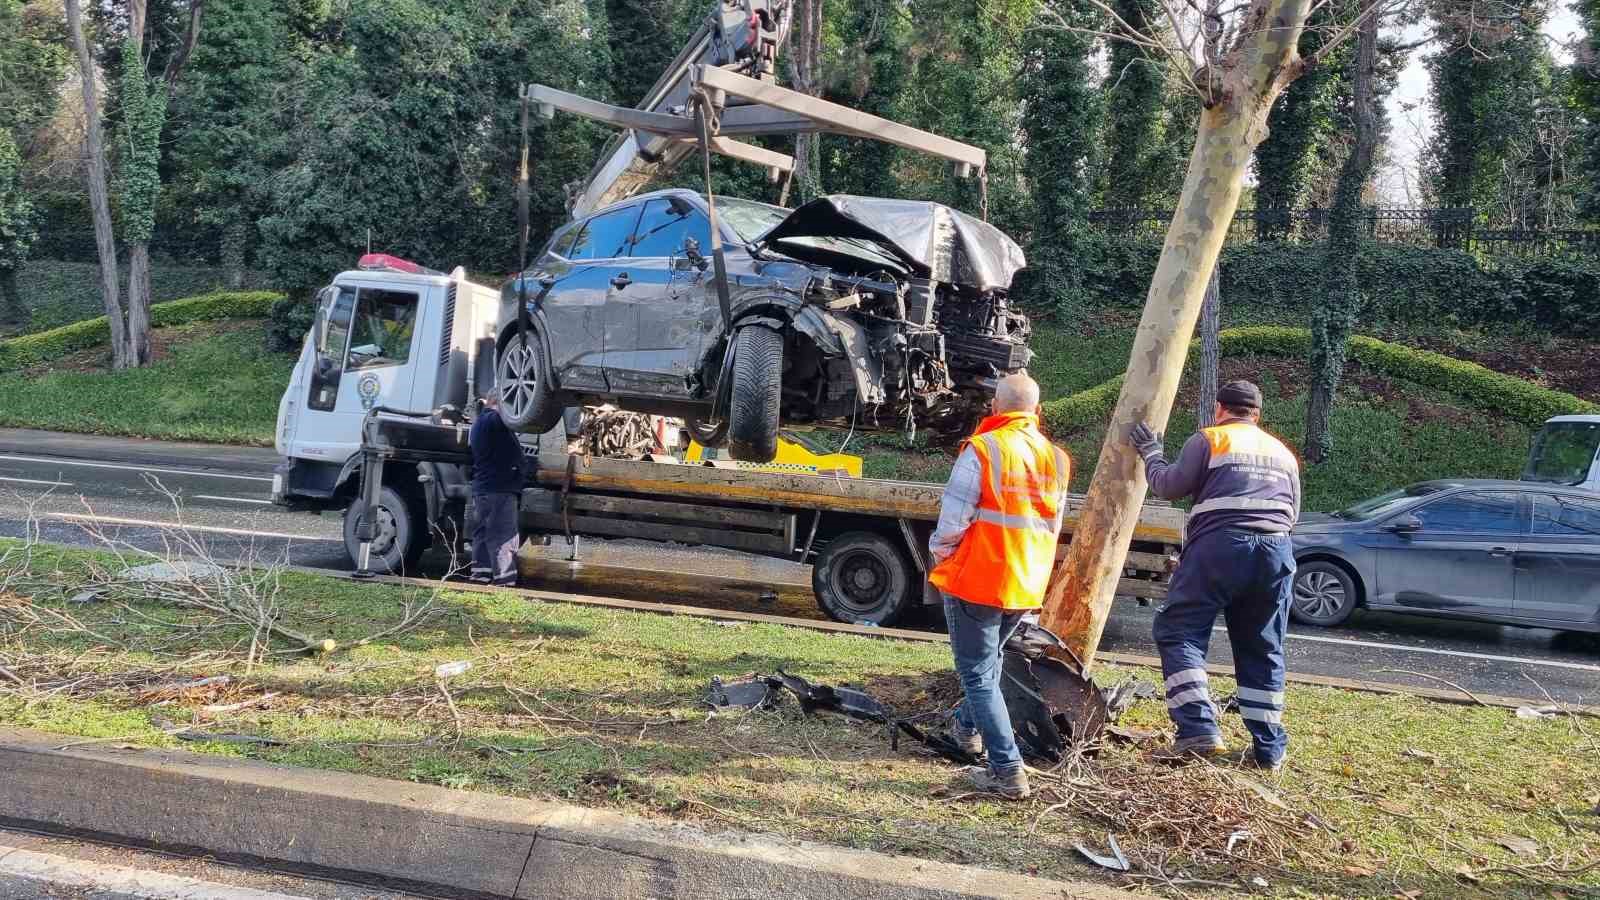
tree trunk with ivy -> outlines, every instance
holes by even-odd
[[[153,81],[146,75],[140,51],[143,42],[131,35],[123,44],[120,94],[122,117],[119,130],[119,144],[122,154],[119,182],[123,230],[129,257],[129,272],[127,290],[127,344],[123,363],[131,368],[150,363],[150,285],[149,244],[154,232],[155,208],[160,188],[160,135],[165,122],[167,96],[164,85]]]
[[[80,0],[64,0],[70,42],[77,60],[84,106],[85,129],[84,144],[86,184],[97,249],[103,305],[106,311],[111,339],[113,369],[126,368],[127,327],[120,296],[120,285],[107,182],[107,167],[99,104],[95,85],[97,72],[85,38]]]
[[[1201,341],[1201,357],[1199,371],[1199,386],[1196,412],[1199,427],[1208,427],[1213,424],[1213,415],[1219,384],[1220,350],[1220,295],[1218,267],[1214,266],[1205,291],[1200,319]]]
[[[823,0],[800,0],[795,11],[792,28],[792,47],[789,56],[790,79],[795,90],[812,97],[821,96],[821,54],[823,15]],[[790,176],[796,189],[796,206],[822,195],[821,173],[820,134],[802,132],[795,137],[794,168]]]
[[[1330,418],[1347,359],[1347,344],[1362,298],[1355,261],[1362,247],[1362,195],[1372,175],[1378,134],[1374,84],[1378,31],[1378,16],[1365,18],[1357,35],[1354,65],[1353,98],[1354,144],[1341,169],[1330,214],[1329,235],[1325,258],[1322,298],[1313,314],[1311,329],[1312,345],[1310,360],[1312,376],[1304,454],[1313,463],[1326,461],[1334,447]]]
[[[1196,139],[1177,208],[1167,233],[1136,335],[1126,378],[1063,566],[1056,569],[1044,602],[1043,624],[1059,633],[1087,667],[1091,665],[1117,587],[1147,487],[1141,460],[1128,441],[1129,428],[1142,421],[1161,431],[1168,421],[1207,285],[1237,205],[1253,151],[1265,135],[1267,115],[1275,98],[1304,68],[1296,48],[1313,0],[1252,0],[1235,40],[1216,68],[1198,73],[1194,81],[1206,91]]]

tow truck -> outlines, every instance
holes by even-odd
[[[415,571],[430,546],[459,554],[470,516],[469,421],[476,403],[495,383],[503,292],[471,281],[460,267],[446,274],[385,254],[369,254],[318,293],[316,318],[280,404],[275,443],[284,460],[274,475],[273,502],[295,509],[343,512],[344,540],[357,574]],[[943,485],[685,463],[660,457],[636,460],[591,458],[567,453],[567,418],[544,433],[521,435],[529,471],[520,517],[526,536],[601,536],[693,543],[809,563],[819,608],[834,620],[891,626],[933,600],[924,590],[928,539],[938,515]],[[607,149],[587,180],[569,191],[574,216],[630,196],[698,149],[707,167],[712,152],[770,167],[774,176],[793,164],[786,156],[735,140],[744,135],[820,130],[882,140],[948,158],[962,175],[982,174],[983,150],[778,87],[771,78],[792,10],[787,0],[721,0],[638,110],[614,107],[534,84],[520,90],[525,125],[530,104],[549,116],[558,108],[626,128]],[[1146,603],[1161,597],[1184,532],[1185,513],[1155,501],[1143,507],[1121,591]],[[726,315],[726,276],[715,239],[711,249]],[[1082,497],[1070,500],[1061,540],[1068,542]],[[523,201],[521,269],[525,272],[527,231]],[[525,202],[528,182],[525,164],[517,187]],[[528,302],[517,295],[518,330]],[[528,278],[518,277],[512,290],[525,291]]]

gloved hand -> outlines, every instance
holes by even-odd
[[[1141,422],[1133,425],[1129,432],[1130,442],[1143,459],[1148,461],[1151,457],[1161,454],[1163,450],[1162,435],[1154,431],[1148,424]]]

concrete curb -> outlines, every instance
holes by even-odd
[[[1050,881],[988,870],[743,834],[717,834],[597,810],[316,770],[300,769],[171,750],[118,749],[35,731],[0,728],[0,823],[327,875],[441,896],[483,898],[738,899],[787,897],[889,900],[951,900],[979,898],[1116,900],[1133,896],[1111,887]]]

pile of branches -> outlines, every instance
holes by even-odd
[[[1063,809],[1097,818],[1121,841],[1139,868],[1165,879],[1166,860],[1173,857],[1243,866],[1264,871],[1280,871],[1286,863],[1316,849],[1319,843],[1332,846],[1330,827],[1314,815],[1294,810],[1259,778],[1230,768],[1199,762],[1177,767],[1154,765],[1141,752],[1100,753],[1091,758],[1080,751],[1050,770],[1037,774],[1042,798],[1049,803],[1038,822]]]
[[[580,455],[619,459],[637,459],[655,450],[657,443],[651,416],[606,406],[584,408],[579,434],[569,438],[568,453]]]

